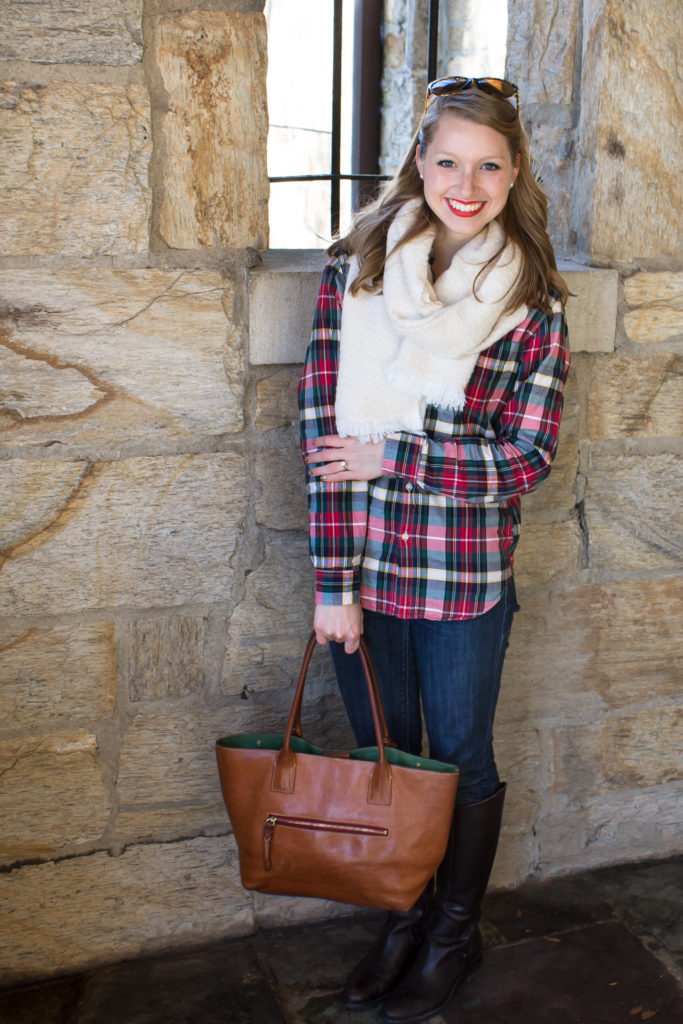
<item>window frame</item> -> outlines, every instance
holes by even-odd
[[[330,181],[330,238],[339,238],[341,181],[353,181],[352,206],[355,211],[375,197],[380,182],[390,180],[392,176],[379,174],[381,108],[382,36],[383,0],[354,0],[354,55],[352,107],[352,173],[341,172],[342,56],[343,35],[342,16],[344,0],[334,0],[333,17],[333,50],[331,140],[331,165],[329,174],[277,176],[269,176],[269,183]],[[436,77],[440,0],[429,0],[427,82]]]

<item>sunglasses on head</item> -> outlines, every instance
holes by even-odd
[[[517,85],[509,81],[497,78],[472,78],[456,76],[442,78],[429,83],[427,87],[427,94],[425,106],[425,113],[428,107],[430,100],[433,96],[445,96],[454,95],[462,91],[475,87],[491,95],[496,95],[506,99],[515,97],[517,111],[519,111],[519,93]]]

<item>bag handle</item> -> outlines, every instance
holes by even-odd
[[[379,715],[381,731],[385,746],[397,747],[396,743],[390,737],[378,683],[374,666],[365,637],[361,636],[358,652],[363,666],[366,684],[371,683],[376,700]],[[302,676],[305,680],[313,653],[316,645],[315,632],[312,632],[306,647],[292,708],[294,712],[296,699],[299,692],[299,683],[302,687],[302,691],[294,715],[292,733],[299,738],[303,738],[301,719],[303,685]]]
[[[368,803],[391,804],[391,770],[386,757],[386,746],[396,746],[389,736],[384,710],[374,668],[366,641],[361,636],[359,652],[366,682],[379,754],[379,758],[372,771],[368,791]],[[293,792],[296,773],[296,755],[292,747],[292,734],[301,737],[301,712],[305,682],[312,655],[316,645],[316,632],[312,632],[307,643],[282,746],[275,759],[270,787],[277,792]]]

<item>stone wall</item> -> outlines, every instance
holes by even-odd
[[[533,733],[539,763],[529,777],[530,823],[534,830],[529,859],[541,870],[564,870],[626,858],[662,856],[681,848],[681,762],[683,731],[680,706],[682,533],[680,516],[683,409],[680,381],[683,351],[683,267],[679,210],[683,202],[680,177],[670,173],[681,161],[679,77],[683,38],[679,4],[667,0],[655,10],[642,0],[509,5],[507,75],[519,84],[522,110],[545,189],[551,197],[550,233],[559,256],[618,272],[618,312],[613,353],[601,348],[574,353],[569,404],[563,426],[565,442],[549,485],[527,504],[528,527],[518,556],[520,570],[534,562],[533,576],[522,589],[522,606],[508,665],[498,729],[503,736],[517,724]],[[574,498],[564,506],[569,518],[559,533],[552,493],[566,469]],[[604,308],[604,294],[589,298],[576,286],[586,331]]]
[[[235,848],[217,784],[212,742],[222,732],[280,726],[310,616],[311,578],[302,526],[303,485],[296,461],[290,394],[247,365],[247,268],[267,244],[266,35],[261,2],[146,0],[28,3],[2,1],[0,55],[2,160],[0,164],[0,578],[0,983],[56,973],[145,951],[253,930],[256,924],[327,909],[253,898],[239,887]],[[316,669],[309,718],[325,743],[341,719],[327,670]],[[286,485],[276,516],[262,491],[262,480]]]
[[[31,3],[0,1],[3,160],[0,169],[0,529],[0,984],[61,973],[164,948],[187,946],[303,917],[345,912],[337,906],[248,894],[240,888],[234,844],[217,786],[212,742],[221,733],[281,728],[310,622],[313,584],[307,556],[305,501],[296,438],[295,388],[320,268],[320,255],[257,254],[267,243],[265,32],[261,3],[248,0],[141,0]],[[602,269],[572,269],[569,315],[574,358],[558,460],[548,483],[527,501],[517,570],[522,609],[514,628],[497,730],[498,760],[511,788],[495,882],[508,886],[523,878],[681,849],[675,826],[677,656],[680,664],[680,542],[677,538],[680,427],[681,273],[663,242],[660,251],[595,257]],[[339,747],[350,739],[326,658],[321,655],[313,669],[304,727],[312,740]],[[585,200],[587,238],[610,238],[597,191],[609,152],[594,177],[564,175]],[[533,43],[576,81],[574,65],[549,44],[541,10]],[[605,82],[616,75],[613,33],[603,44]],[[630,152],[626,146],[623,183],[631,198]],[[655,228],[638,223],[631,234],[638,244]],[[582,105],[565,80],[573,115]],[[673,220],[663,208],[661,239]],[[629,197],[630,217],[643,213]]]

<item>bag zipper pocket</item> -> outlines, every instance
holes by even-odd
[[[271,871],[271,846],[276,826],[313,831],[318,831],[341,834],[375,836],[384,837],[389,836],[389,828],[381,826],[352,822],[330,821],[306,817],[279,815],[269,815],[266,819],[263,831],[263,850],[264,870]]]

